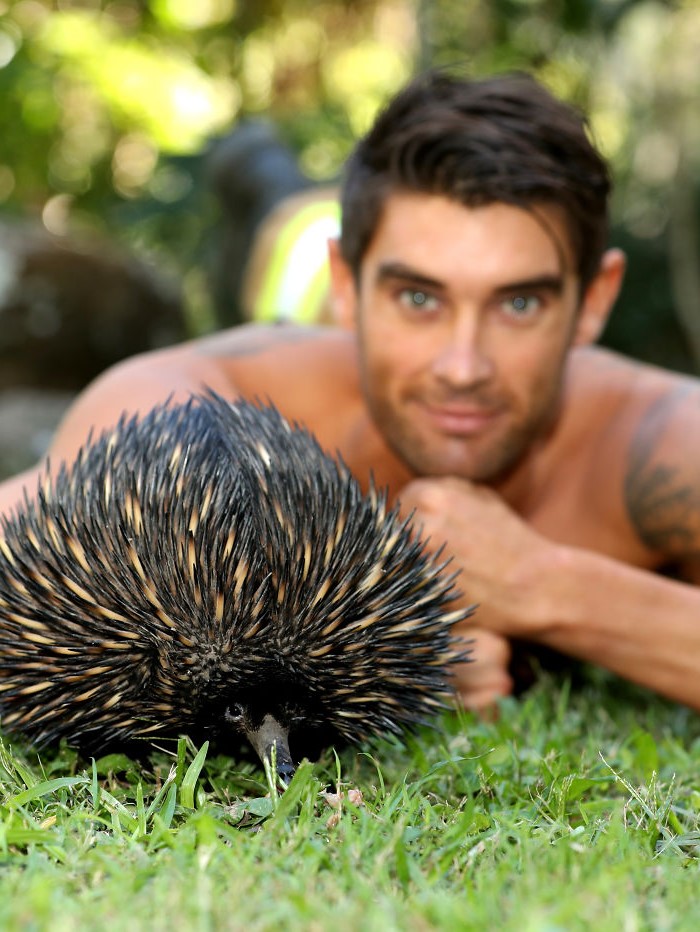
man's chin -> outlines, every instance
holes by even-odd
[[[397,451],[402,459],[417,476],[435,478],[452,477],[483,484],[496,484],[508,478],[518,466],[522,457],[515,451],[499,451],[498,453],[466,455],[461,451],[457,454],[445,450],[437,455],[435,449],[418,454],[414,448],[409,451]]]

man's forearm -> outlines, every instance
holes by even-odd
[[[700,711],[700,589],[641,570],[593,553],[572,548],[560,548],[554,564],[541,582],[541,625],[529,634],[532,639],[562,652],[599,665]]]

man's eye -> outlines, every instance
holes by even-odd
[[[407,308],[413,310],[433,310],[437,308],[438,304],[437,299],[433,296],[426,292],[418,289],[404,288],[399,292],[398,297],[400,303]]]
[[[540,298],[533,295],[515,295],[505,299],[501,302],[501,306],[504,311],[514,317],[527,317],[540,309],[542,305]]]

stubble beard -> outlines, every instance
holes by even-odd
[[[370,389],[365,376],[364,389],[366,401],[372,418],[386,442],[394,453],[417,477],[438,477],[451,476],[482,484],[497,485],[506,480],[523,462],[531,451],[550,435],[558,419],[561,402],[561,391],[558,383],[553,383],[549,390],[527,414],[506,425],[490,439],[487,426],[484,437],[471,438],[443,436],[427,437],[412,425],[410,418],[410,403],[405,405],[403,414],[390,400],[379,396]],[[512,411],[512,404],[505,408]]]

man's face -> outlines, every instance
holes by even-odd
[[[555,422],[561,393],[564,361],[578,326],[578,283],[563,221],[554,208],[541,207],[534,213],[501,203],[470,209],[439,196],[402,193],[391,195],[363,261],[358,289],[352,298],[359,337],[363,387],[371,414],[390,446],[417,475],[453,475],[481,482],[495,482],[506,476]]]

